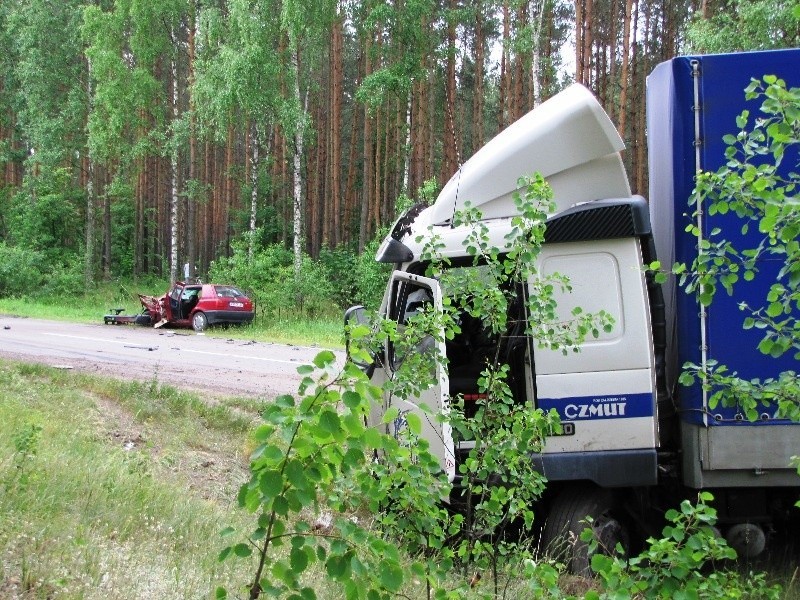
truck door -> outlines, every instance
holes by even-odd
[[[656,480],[657,416],[656,411],[654,355],[645,276],[641,269],[641,251],[637,237],[569,242],[544,245],[540,268],[543,273],[560,273],[569,277],[572,293],[557,293],[558,313],[567,322],[575,306],[594,313],[605,309],[614,319],[613,330],[585,339],[580,352],[563,354],[560,350],[534,349],[538,406],[546,410],[556,408],[561,418],[565,435],[548,438],[543,459],[546,475],[551,479],[589,479],[604,487],[654,484]]]
[[[370,418],[371,425],[384,427],[387,434],[398,436],[408,425],[408,414],[418,415],[422,425],[420,437],[428,441],[431,454],[437,457],[443,470],[447,473],[451,482],[455,476],[455,462],[451,427],[438,421],[437,415],[449,412],[448,374],[441,360],[437,360],[429,385],[425,386],[405,398],[391,392],[392,386],[386,385],[382,405],[374,407]],[[442,293],[438,282],[433,279],[396,270],[390,279],[379,314],[396,322],[400,337],[416,316],[430,306],[440,314],[442,310]],[[436,335],[427,335],[411,347],[387,341],[381,353],[381,360],[372,377],[373,383],[380,384],[394,381],[412,353],[429,353],[443,358],[445,354],[444,331]],[[397,408],[398,416],[390,423],[382,423],[384,414],[391,408]]]

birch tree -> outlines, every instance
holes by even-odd
[[[293,142],[292,151],[293,210],[293,246],[295,273],[298,278],[302,263],[303,239],[303,181],[304,137],[309,124],[308,105],[308,89],[301,91],[301,47],[307,51],[303,58],[310,63],[314,60],[313,49],[319,47],[322,41],[322,37],[328,30],[328,24],[334,17],[336,10],[335,0],[283,0],[281,7],[281,28],[288,40],[289,67],[287,74],[291,96],[285,99],[286,105],[284,127],[290,133]]]
[[[93,84],[92,109],[88,122],[88,142],[91,156],[109,172],[109,181],[102,191],[103,207],[104,268],[106,276],[110,276],[112,228],[112,200],[132,206],[139,158],[161,153],[159,145],[164,138],[165,95],[156,74],[156,64],[161,56],[171,56],[168,30],[164,31],[161,13],[151,11],[152,5],[143,6],[128,0],[119,0],[109,11],[94,5],[87,6],[84,11],[82,34],[87,45],[86,53],[92,65],[91,75]],[[115,242],[133,252],[134,272],[141,272],[145,228],[142,221],[148,217],[134,209],[135,224],[131,238],[125,239],[116,233]]]

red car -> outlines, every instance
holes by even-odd
[[[217,284],[193,284],[177,282],[168,293],[159,301],[163,307],[162,319],[172,326],[192,326],[195,331],[201,332],[210,325],[219,324],[248,324],[254,319],[254,304],[244,293],[234,286]]]
[[[107,324],[135,323],[157,327],[167,326],[186,327],[190,326],[197,332],[204,331],[209,325],[220,324],[246,324],[252,322],[254,315],[253,301],[235,286],[220,284],[201,284],[176,282],[168,293],[161,297],[155,297],[138,294],[144,309],[140,315],[132,316],[120,315],[121,309],[114,309],[116,314],[106,315],[103,321]]]

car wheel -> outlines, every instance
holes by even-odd
[[[152,326],[152,320],[149,314],[141,314],[136,316],[135,323],[138,325],[148,326]]]
[[[206,316],[203,312],[196,312],[192,318],[192,323],[193,329],[197,332],[203,332],[208,326],[208,320]]]
[[[542,534],[541,546],[549,557],[563,561],[571,573],[584,576],[591,576],[591,557],[587,543],[580,539],[581,532],[589,526],[584,520],[590,516],[592,520],[591,528],[598,543],[598,552],[610,555],[617,553],[616,546],[620,544],[625,554],[629,551],[630,545],[629,533],[614,496],[609,490],[587,485],[574,485],[566,488],[556,497],[551,507]]]

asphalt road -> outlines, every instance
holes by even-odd
[[[30,362],[135,380],[152,381],[208,392],[217,395],[271,398],[284,393],[295,393],[300,379],[296,370],[298,366],[309,363],[322,348],[316,348],[250,341],[205,335],[182,329],[156,329],[133,325],[79,324],[0,315],[0,357]],[[337,352],[337,356],[343,361],[343,352]]]

